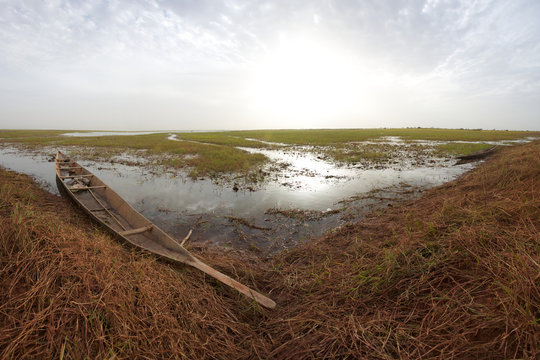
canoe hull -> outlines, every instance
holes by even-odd
[[[464,155],[456,157],[461,162],[466,162],[470,161],[479,160],[491,155],[494,153],[498,150],[498,146],[493,146],[493,147],[473,153],[468,155]]]
[[[97,223],[103,226],[112,234],[137,247],[151,252],[167,259],[190,265],[202,271],[235,289],[264,306],[270,308],[274,308],[276,304],[272,300],[225,275],[207,265],[195,257],[174,239],[131,207],[128,203],[96,176],[58,151],[56,158],[56,181],[61,194],[66,195]]]

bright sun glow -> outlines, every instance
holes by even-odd
[[[256,83],[253,95],[259,108],[275,116],[284,117],[297,120],[306,119],[316,120],[345,114],[361,100],[365,86],[361,81],[367,77],[360,75],[361,69],[356,65],[354,60],[331,46],[321,43],[303,39],[285,42],[277,51],[270,53],[257,69]]]

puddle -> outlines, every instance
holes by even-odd
[[[262,153],[273,161],[261,170],[268,174],[266,181],[255,189],[241,186],[236,192],[231,185],[216,184],[209,179],[192,180],[185,174],[176,172],[155,174],[153,170],[137,165],[114,162],[78,161],[82,165],[98,176],[137,210],[166,231],[178,238],[183,238],[190,229],[194,230],[189,243],[205,242],[268,253],[288,248],[350,221],[357,221],[368,211],[388,205],[397,199],[409,199],[419,195],[421,190],[442,184],[455,178],[472,168],[475,164],[454,165],[455,161],[436,159],[427,166],[417,166],[408,158],[379,168],[362,168],[351,166],[339,166],[312,152],[317,149],[307,147],[293,147],[284,149],[264,149],[240,148],[246,151]],[[30,175],[46,189],[57,194],[55,179],[54,162],[50,162],[54,149],[44,150],[45,155],[35,154],[10,146],[0,145],[0,166]],[[74,148],[60,149],[69,154]],[[133,162],[143,163],[138,158],[132,157]]]
[[[250,138],[245,138],[245,140],[256,142],[272,146],[282,147],[291,146],[289,145],[284,143],[276,142],[271,142],[258,139]]]
[[[176,141],[183,141],[193,143],[201,144],[211,146],[220,146],[217,144],[211,143],[194,140],[179,139],[177,136],[177,134],[169,134],[169,137],[168,135],[167,140]]]

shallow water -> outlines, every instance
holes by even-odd
[[[185,175],[174,173],[157,174],[145,167],[124,165],[110,162],[79,161],[80,164],[98,176],[136,209],[165,230],[180,238],[193,228],[192,242],[207,241],[216,244],[269,252],[292,246],[303,240],[319,235],[332,228],[361,218],[365,212],[375,207],[385,206],[395,198],[407,198],[417,196],[419,192],[408,192],[406,196],[400,196],[400,191],[405,188],[429,188],[452,180],[467,170],[473,168],[473,163],[453,167],[453,161],[436,159],[428,166],[414,166],[411,161],[405,160],[381,169],[363,169],[352,167],[340,167],[308,151],[304,148],[277,150],[242,148],[247,151],[263,153],[274,161],[262,170],[268,172],[268,179],[255,189],[239,184],[240,190],[235,192],[232,185],[219,185],[208,179],[194,181]],[[52,149],[50,155],[41,155],[3,145],[0,149],[0,166],[30,175],[49,191],[57,193]],[[280,213],[269,213],[269,209],[294,209],[319,211],[318,216],[286,216]],[[388,198],[377,197],[370,199],[362,198],[362,195],[383,189]],[[354,196],[360,199],[342,203]],[[63,149],[69,154],[69,149]]]
[[[394,167],[378,169],[362,169],[351,167],[340,167],[333,163],[320,158],[315,154],[304,151],[276,150],[241,148],[245,151],[264,154],[275,163],[289,165],[267,185],[257,202],[257,207],[267,208],[272,207],[320,210],[333,209],[338,202],[356,194],[397,185],[404,183],[414,186],[429,187],[436,186],[453,179],[472,166],[451,166],[455,161],[438,162],[437,165],[414,167],[405,160]]]
[[[74,132],[61,134],[64,136],[75,137],[86,137],[109,136],[122,136],[139,135],[143,135],[159,133],[161,132],[152,131],[146,132],[128,132],[102,131],[95,131],[91,132]]]

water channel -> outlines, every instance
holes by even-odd
[[[248,186],[235,187],[230,184],[219,184],[209,179],[193,180],[180,171],[165,171],[157,173],[144,166],[124,165],[114,161],[101,162],[80,160],[80,164],[98,176],[136,209],[166,231],[181,239],[193,228],[191,243],[205,242],[222,246],[239,248],[261,253],[269,253],[285,249],[349,222],[356,221],[373,209],[386,206],[397,200],[410,199],[419,195],[422,190],[450,181],[472,168],[474,164],[455,165],[455,159],[429,158],[419,163],[406,157],[387,166],[368,168],[341,166],[322,158],[305,146],[267,149],[241,148],[246,151],[262,153],[272,160],[265,170],[272,175],[255,189]],[[32,176],[42,187],[57,195],[53,157],[56,149],[48,148],[35,152],[3,143],[0,147],[0,166]],[[60,149],[68,155],[74,148],[64,148]],[[164,141],[174,141],[168,135],[164,133]]]

